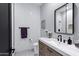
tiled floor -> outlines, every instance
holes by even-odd
[[[34,50],[25,50],[27,51],[15,52],[14,56],[38,56],[38,54],[34,54]]]

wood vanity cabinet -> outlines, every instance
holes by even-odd
[[[45,44],[43,42],[39,41],[39,56],[61,56],[63,55],[59,53],[53,49],[49,47]]]

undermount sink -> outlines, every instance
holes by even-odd
[[[59,45],[58,41],[57,43],[53,41],[55,41],[56,40],[52,38],[48,38],[44,41],[50,42],[48,43],[55,45]]]
[[[49,43],[53,45],[60,46],[58,45],[63,45],[57,41],[55,40],[57,39],[51,38],[41,38],[42,40]]]

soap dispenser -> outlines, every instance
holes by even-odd
[[[70,46],[72,43],[72,41],[70,37],[69,36],[68,43]]]

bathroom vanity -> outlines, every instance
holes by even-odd
[[[79,48],[74,45],[75,44],[69,45],[65,43],[61,43],[56,40],[58,39],[50,38],[40,38],[39,41],[39,55],[42,56],[79,56]]]

